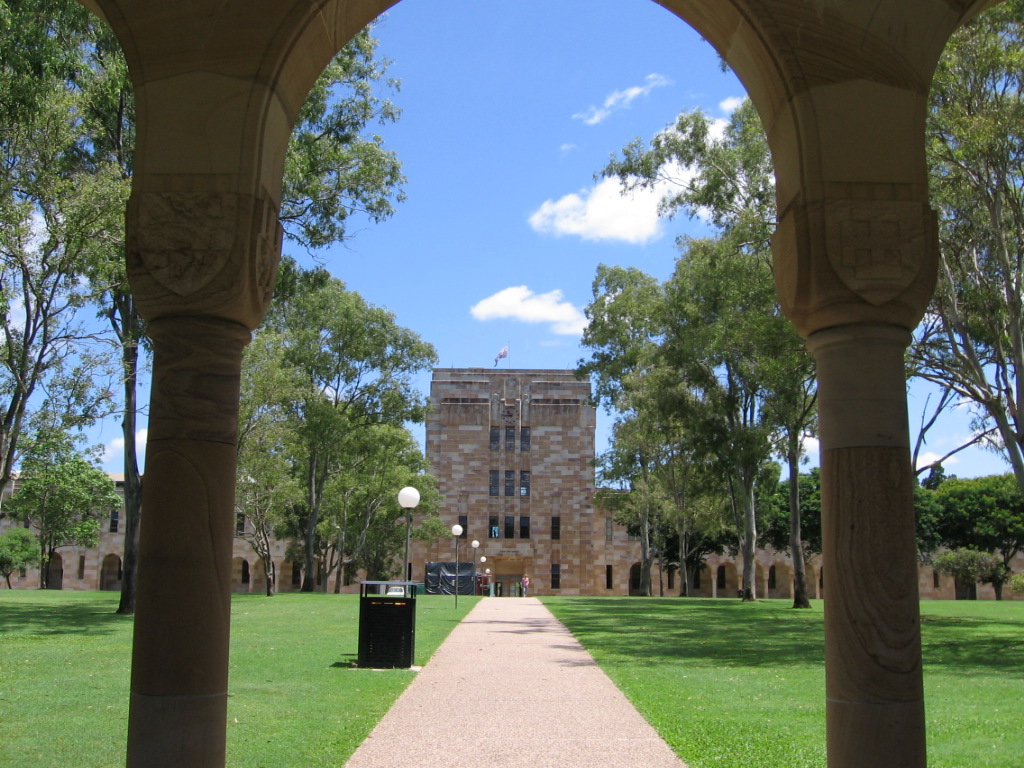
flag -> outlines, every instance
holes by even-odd
[[[494,363],[496,367],[498,363],[502,358],[508,357],[509,351],[509,347],[505,345],[500,351],[495,358],[495,362]]]

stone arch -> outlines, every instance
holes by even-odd
[[[63,589],[63,576],[64,572],[63,559],[60,553],[54,552],[47,566],[46,585],[46,589]]]
[[[774,584],[769,573],[769,578],[768,589],[766,593],[766,597],[773,598],[793,598],[794,587],[792,567],[785,561],[775,560],[771,567],[774,571]]]
[[[736,565],[733,561],[725,561],[718,565],[715,572],[715,593],[717,597],[737,597],[740,587],[739,573]]]
[[[125,48],[137,94],[138,138],[127,237],[128,268],[138,306],[148,322],[155,352],[147,465],[147,497],[139,556],[168,564],[157,573],[140,570],[139,604],[160,603],[136,616],[128,765],[158,766],[171,754],[190,764],[222,765],[226,719],[228,613],[222,604],[231,590],[230,549],[237,382],[241,351],[269,299],[281,235],[276,219],[287,136],[308,89],[327,62],[358,29],[397,0],[251,0],[247,4],[200,0],[186,4],[145,3],[134,0],[79,0],[108,19]],[[909,453],[906,444],[902,352],[930,294],[934,273],[935,220],[928,206],[922,135],[927,87],[941,47],[959,24],[995,0],[894,0],[866,3],[783,0],[659,0],[711,42],[743,80],[765,125],[776,166],[779,227],[772,244],[777,288],[784,311],[807,340],[818,362],[823,478],[823,493],[835,531],[865,514],[882,529],[911,510]],[[924,729],[916,616],[916,592],[898,581],[900,569],[914,558],[913,536],[893,537],[884,553],[874,553],[863,536],[874,530],[866,523],[853,535],[825,539],[825,557],[837,594],[862,593],[865,599],[826,616],[826,643],[843,666],[827,672],[830,763],[924,766]],[[899,270],[870,258],[875,251],[899,255]],[[174,601],[160,600],[167,579],[180,586]],[[203,626],[205,643],[182,642],[194,626]],[[181,528],[209,533],[207,542],[176,535]],[[888,600],[885,616],[858,607],[875,605],[875,597]],[[869,582],[839,563],[857,563],[873,576]]]
[[[240,557],[235,557],[232,561],[232,591],[236,593],[249,593],[251,585],[251,571],[249,563],[247,559]]]
[[[108,553],[102,560],[100,575],[100,590],[107,591],[119,591],[121,588],[122,566],[122,562],[120,557],[113,553]]]

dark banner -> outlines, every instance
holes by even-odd
[[[455,595],[457,590],[460,595],[475,595],[476,568],[474,562],[459,562],[456,574],[456,562],[427,562],[425,578],[425,594],[438,594]]]

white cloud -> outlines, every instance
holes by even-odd
[[[659,237],[663,230],[657,207],[665,188],[640,189],[623,196],[623,187],[617,179],[604,179],[592,187],[552,200],[545,201],[528,219],[530,226],[540,234],[573,235],[589,241],[615,240],[635,244],[645,244]]]
[[[941,455],[933,452],[924,452],[926,453],[919,454],[917,460],[917,469],[924,467],[939,461],[942,457]],[[943,461],[943,465],[950,465],[960,463],[956,455],[947,458]]]
[[[564,300],[562,291],[557,289],[543,294],[535,294],[526,285],[508,287],[480,301],[470,309],[471,315],[478,320],[511,319],[529,323],[550,323],[552,332],[561,335],[581,335],[586,325],[586,319],[583,313],[571,303]]]
[[[653,89],[673,84],[670,80],[659,74],[653,73],[646,77],[643,85],[630,87],[623,90],[613,92],[607,96],[601,106],[590,106],[585,112],[574,114],[572,119],[579,119],[588,125],[596,125],[604,120],[616,111],[630,107],[633,101],[642,96],[647,96]]]
[[[124,453],[124,446],[125,442],[123,437],[117,437],[104,447],[104,452],[101,460],[105,464],[121,459]],[[136,432],[137,452],[140,456],[144,456],[148,433],[148,429],[141,429]]]
[[[730,97],[720,102],[718,106],[721,111],[727,114],[730,114],[736,110],[744,102],[744,97]]]

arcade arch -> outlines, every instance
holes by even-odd
[[[936,225],[928,200],[922,133],[928,84],[942,46],[958,25],[996,0],[892,0],[856,3],[815,0],[659,0],[711,42],[739,75],[763,119],[776,166],[779,225],[772,244],[777,288],[784,311],[807,341],[818,365],[825,567],[834,586],[825,628],[829,766],[925,766],[924,729],[910,466],[902,353],[930,295],[935,275]],[[141,0],[79,0],[108,20],[123,44],[136,90],[138,129],[132,196],[127,210],[129,276],[153,343],[154,361],[140,562],[161,561],[163,568],[139,570],[127,765],[224,765],[236,403],[241,351],[260,320],[272,289],[281,236],[277,215],[284,155],[291,124],[317,75],[351,35],[398,0],[198,0],[182,5]]]

